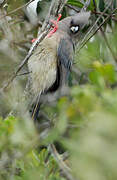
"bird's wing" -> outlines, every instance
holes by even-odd
[[[72,41],[68,39],[61,39],[59,45],[57,53],[58,59],[58,66],[60,70],[60,72],[62,84],[67,82],[69,73],[70,72],[73,61],[73,57],[74,47]]]

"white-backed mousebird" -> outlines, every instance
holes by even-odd
[[[81,12],[74,16],[67,17],[62,20],[58,22],[58,30],[49,37],[47,36],[38,46],[31,57],[29,58],[28,63],[28,67],[30,74],[31,91],[37,98],[35,107],[33,110],[33,117],[35,120],[38,115],[40,105],[39,101],[40,95],[49,92],[54,92],[67,83],[69,74],[73,63],[73,59],[75,48],[76,42],[80,40],[81,33],[83,30],[89,23],[90,12]]]

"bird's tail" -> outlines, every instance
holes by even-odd
[[[33,104],[32,114],[32,118],[36,124],[36,122],[38,117],[41,104],[40,101],[40,94],[39,94],[36,99],[36,101],[34,105]]]

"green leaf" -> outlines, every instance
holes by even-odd
[[[83,3],[80,2],[76,0],[68,0],[68,2],[67,3],[71,5],[76,6],[80,8],[84,7],[83,6]]]
[[[90,72],[89,77],[90,81],[94,84],[101,88],[102,90],[104,88],[105,84],[104,80],[100,72],[99,72],[95,70],[95,71]]]
[[[116,0],[113,0],[113,9],[117,8],[116,7],[116,3],[117,5]]]
[[[91,0],[90,4],[88,8],[88,10],[93,10],[95,8],[94,5],[93,0]]]
[[[99,0],[99,9],[102,13],[103,12],[105,8],[105,4],[104,0]]]

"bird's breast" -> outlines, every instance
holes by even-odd
[[[35,95],[36,94],[43,92],[47,90],[53,85],[56,80],[57,68],[57,45],[56,41],[52,41],[52,39],[50,38],[46,39],[44,39],[39,45],[32,56],[30,58],[28,62],[28,66],[30,73],[32,88],[32,89]]]

